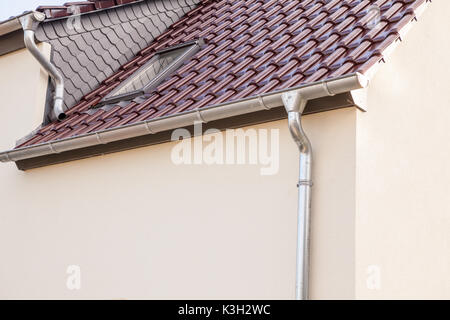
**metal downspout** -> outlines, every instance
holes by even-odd
[[[63,77],[57,68],[48,60],[42,54],[38,48],[35,41],[35,30],[37,26],[44,18],[43,16],[36,13],[32,13],[22,17],[20,19],[24,32],[24,42],[27,49],[48,73],[50,76],[54,85],[55,91],[53,108],[50,117],[52,121],[56,120],[60,121],[66,118],[63,105],[64,93],[64,82]]]
[[[308,101],[300,96],[299,92],[294,91],[283,93],[282,98],[286,110],[288,114],[288,121],[291,134],[299,149],[299,170],[298,193],[297,241],[296,280],[296,300],[307,300],[309,297],[309,278],[310,256],[310,223],[311,217],[310,213],[311,203],[311,192],[312,182],[311,177],[312,155],[312,149],[311,144],[302,127],[301,120],[301,116]]]

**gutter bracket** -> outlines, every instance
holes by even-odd
[[[100,135],[99,132],[96,132],[95,134],[98,142],[101,144],[105,144],[106,143],[102,140]]]
[[[48,145],[50,149],[52,152],[52,153],[57,154],[58,153],[55,149],[52,143],[50,142],[49,141]]]
[[[270,110],[271,108],[266,105],[264,101],[262,96],[260,95],[258,95],[258,100],[262,108],[264,108],[266,110]]]
[[[148,121],[143,122],[145,123],[146,130],[147,130],[149,134],[154,134],[153,130],[151,129]]]
[[[328,86],[327,80],[326,82],[324,79],[323,83],[323,87],[328,96],[334,96],[336,95],[332,92],[330,90]]]
[[[198,109],[196,109],[196,113],[199,121],[202,123],[207,123],[201,114],[201,111]]]

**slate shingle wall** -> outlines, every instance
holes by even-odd
[[[70,108],[84,96],[93,90],[104,80],[113,74],[124,64],[132,58],[141,50],[145,48],[158,36],[166,31],[168,27],[177,21],[186,13],[195,7],[199,0],[147,0],[79,16],[79,23],[76,28],[71,27],[76,18],[72,17],[47,21],[41,24],[36,33],[37,40],[50,43],[52,47],[52,61],[62,73],[65,79],[65,107]]]

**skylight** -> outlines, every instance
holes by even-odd
[[[142,90],[155,79],[166,70],[166,69],[191,48],[190,46],[176,49],[159,54],[148,63],[144,67],[137,71],[135,75],[130,78],[118,91],[114,93],[114,96],[120,95],[132,92],[139,90]]]
[[[202,43],[201,41],[195,41],[162,50],[156,53],[154,57],[138,70],[123,83],[109,94],[103,101],[102,104],[123,100],[148,92],[154,89],[171,73],[180,67],[186,59],[198,52]]]

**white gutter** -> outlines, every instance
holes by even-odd
[[[194,110],[175,115],[168,116],[101,131],[63,139],[11,150],[0,153],[0,162],[16,161],[69,151],[146,135],[193,125],[195,121],[208,122],[283,106],[282,93],[290,91],[296,91],[309,100],[338,94],[367,87],[368,81],[366,77],[358,73],[356,73],[332,79],[306,84],[301,86],[227,103],[220,104],[199,110]]]

